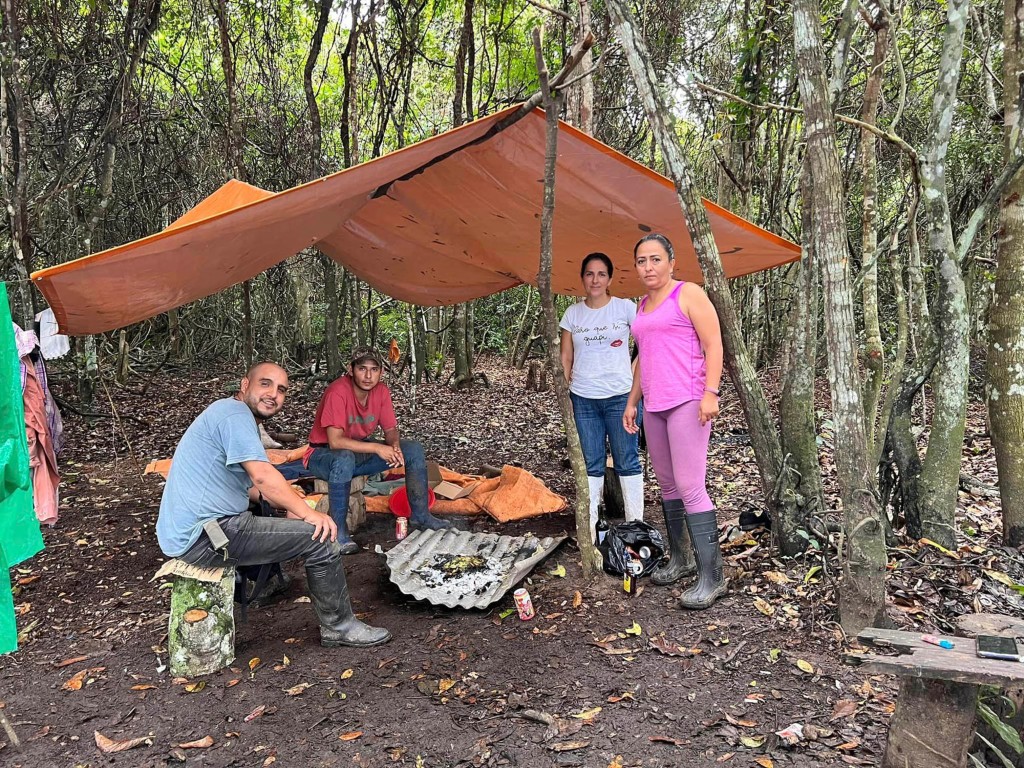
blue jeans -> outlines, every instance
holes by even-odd
[[[629,394],[624,394],[602,399],[583,398],[570,392],[576,426],[580,436],[588,477],[604,477],[606,464],[606,438],[610,447],[616,474],[620,476],[638,475],[642,471],[639,457],[638,434],[628,434],[622,426],[622,417]],[[642,424],[642,403],[637,408],[637,425]]]
[[[324,447],[313,449],[308,462],[308,468],[304,467],[301,460],[288,462],[277,467],[284,477],[289,480],[312,475],[328,483],[330,513],[338,527],[339,541],[346,542],[350,540],[346,523],[351,481],[353,477],[372,475],[386,471],[391,468],[383,459],[373,453],[358,453],[347,450],[334,450]],[[424,451],[420,442],[401,440],[400,445],[405,462],[406,489],[413,521],[422,520],[428,515],[427,471]]]

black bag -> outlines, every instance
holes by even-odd
[[[633,521],[621,523],[611,527],[600,548],[603,555],[603,567],[605,572],[617,576],[622,576],[634,555],[641,563],[642,569],[639,576],[647,575],[658,566],[665,552],[665,544],[662,536],[656,528],[644,522]]]

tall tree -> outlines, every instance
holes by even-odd
[[[830,384],[836,436],[835,458],[844,514],[847,552],[843,553],[843,579],[840,595],[840,619],[847,632],[856,632],[865,627],[880,625],[884,617],[884,577],[886,556],[883,526],[868,448],[857,358],[852,289],[848,268],[849,254],[845,231],[842,173],[837,150],[835,127],[826,74],[820,22],[820,7],[817,0],[795,0],[793,8],[794,47],[800,95],[805,115],[806,158],[812,183],[811,198],[802,201],[811,207],[811,236],[822,282]]]
[[[1024,172],[1018,171],[1002,197],[998,220],[998,244],[995,289],[990,318],[988,364],[988,401],[992,440],[998,468],[1000,496],[1003,510],[1003,536],[1006,543],[1017,548],[1024,543]],[[1003,61],[1004,151],[1007,163],[1021,154],[1024,125],[1024,0],[1004,0]]]
[[[796,527],[782,522],[782,518],[799,517],[798,503],[803,500],[795,492],[795,478],[783,460],[781,445],[763,389],[758,379],[745,344],[738,314],[700,195],[694,184],[672,116],[656,78],[648,51],[623,0],[608,0],[607,5],[615,35],[622,45],[649,123],[661,152],[667,176],[673,181],[694,249],[704,277],[705,287],[719,317],[722,332],[727,370],[747,419],[764,495],[779,531],[795,531]],[[804,549],[804,540],[798,536],[779,540],[784,553],[792,553]]]

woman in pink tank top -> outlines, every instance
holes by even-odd
[[[727,590],[722,568],[716,512],[706,488],[707,451],[712,422],[719,414],[719,385],[722,373],[723,349],[719,321],[713,305],[699,286],[673,279],[674,253],[670,240],[654,232],[641,239],[634,248],[635,268],[648,294],[641,301],[631,330],[639,348],[639,361],[623,417],[623,425],[628,432],[637,432],[636,414],[641,395],[644,401],[644,421],[648,450],[660,487],[670,547],[670,559],[651,576],[656,584],[670,584],[693,572],[695,553],[697,581],[680,596],[680,606],[697,610],[709,607]]]

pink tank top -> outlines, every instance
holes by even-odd
[[[678,306],[678,295],[684,283],[680,283],[660,305],[651,312],[646,312],[647,296],[641,300],[631,331],[638,345],[642,388],[645,410],[656,412],[668,410],[689,401],[702,398],[706,382],[706,362],[699,338],[692,323]]]

